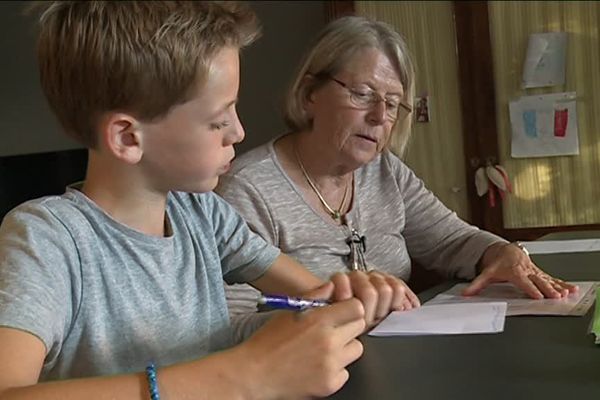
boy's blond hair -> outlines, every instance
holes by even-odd
[[[148,1],[58,1],[41,4],[40,29],[37,49],[42,87],[51,106],[67,134],[92,149],[97,146],[96,127],[100,116],[107,111],[127,112],[141,120],[148,121],[165,115],[173,106],[185,102],[205,79],[211,60],[220,49],[226,46],[244,47],[257,38],[260,31],[255,14],[247,7],[236,2]]]

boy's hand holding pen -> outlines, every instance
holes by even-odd
[[[310,398],[328,396],[339,389],[349,377],[346,367],[362,355],[363,347],[358,338],[365,329],[364,307],[358,298],[337,301],[326,307],[327,302],[290,298],[268,299],[266,295],[260,303],[270,304],[277,308],[308,311],[277,312],[240,347],[245,359],[255,360],[253,368],[246,369],[240,373],[249,376],[249,381],[258,382],[257,377],[268,375],[269,379],[265,382],[260,382],[261,393],[270,393],[264,398],[306,398],[307,392]],[[327,297],[322,292],[306,294],[307,297]],[[285,392],[281,392],[281,388],[285,388]]]

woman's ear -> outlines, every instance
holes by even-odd
[[[128,114],[122,113],[108,113],[101,118],[100,127],[101,145],[115,157],[129,164],[136,164],[141,160],[143,153],[141,124],[135,118]]]
[[[302,79],[302,84],[304,95],[302,100],[303,102],[303,108],[308,117],[311,118],[313,113],[312,112],[312,107],[314,103],[314,90],[316,82],[316,78],[311,75],[305,75]]]

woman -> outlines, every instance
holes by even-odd
[[[464,293],[474,295],[491,282],[510,281],[534,298],[565,296],[578,288],[546,274],[534,265],[522,249],[497,236],[467,224],[441,203],[400,159],[389,151],[390,141],[396,141],[397,148],[403,149],[408,141],[414,89],[413,66],[405,44],[399,34],[386,24],[359,17],[345,17],[334,21],[326,27],[304,59],[288,94],[285,115],[291,131],[239,158],[228,175],[223,178],[217,191],[241,213],[255,231],[309,268],[315,275],[325,278],[335,272],[350,269],[383,271],[405,280],[410,278],[412,259],[425,267],[451,277],[470,279],[478,276]],[[232,313],[254,310],[250,287],[229,287],[229,300]]]

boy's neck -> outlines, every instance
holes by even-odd
[[[155,236],[165,236],[165,215],[167,194],[149,190],[146,186],[143,177],[137,175],[135,168],[120,168],[113,165],[107,165],[90,153],[85,181],[81,190],[89,198],[114,219],[118,222],[142,233]]]

